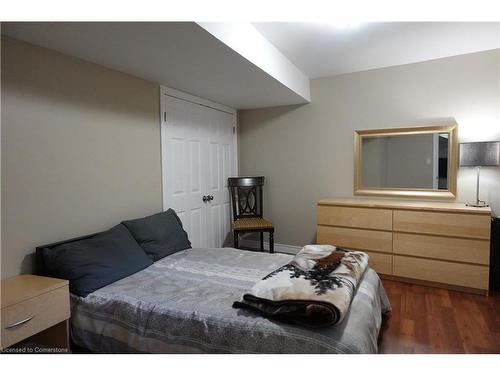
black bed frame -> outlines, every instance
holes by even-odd
[[[36,247],[35,259],[35,274],[40,276],[44,276],[51,277],[51,276],[44,262],[43,255],[44,249],[51,248],[64,244],[86,239],[93,237],[104,232],[98,232],[91,234],[87,235],[73,238],[48,244]],[[81,347],[75,344],[72,339],[70,334],[70,348],[72,353],[80,353],[84,354],[87,353],[91,353],[87,348]]]
[[[51,277],[44,262],[43,253],[45,249],[49,248],[49,249],[60,245],[74,242],[90,238],[102,233],[104,232],[98,232],[91,234],[87,235],[73,238],[52,243],[36,247],[35,252],[35,274],[41,276],[46,276]]]

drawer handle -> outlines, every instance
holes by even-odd
[[[5,329],[11,329],[21,325],[25,323],[26,323],[34,318],[34,315],[19,321],[11,324],[5,327]]]

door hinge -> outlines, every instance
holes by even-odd
[[[235,126],[233,126],[232,131],[233,129],[233,134],[235,134],[236,130]]]
[[[167,117],[166,110],[163,115],[164,119],[164,123],[165,122],[167,121]]]

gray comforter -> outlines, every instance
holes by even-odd
[[[382,314],[391,309],[378,275],[368,268],[361,280],[347,316],[340,325],[324,328],[312,329],[271,321],[252,312],[232,308],[232,303],[239,298],[260,279],[291,260],[292,255],[259,253],[229,248],[212,249],[190,249],[179,252],[158,261],[146,269],[98,290],[84,298],[71,296],[71,335],[76,344],[97,352],[203,353],[377,353],[377,339],[381,324]]]

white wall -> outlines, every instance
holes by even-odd
[[[459,141],[500,140],[500,49],[406,65],[311,80],[312,103],[305,105],[241,111],[239,132],[240,174],[261,174],[266,176],[265,199],[265,214],[276,224],[276,242],[294,245],[301,245],[315,241],[316,201],[328,197],[353,196],[354,149],[353,130],[427,125],[431,122],[454,118],[458,124]],[[481,198],[488,201],[496,215],[500,215],[500,168],[484,168],[482,172]],[[458,175],[458,202],[473,201],[475,194],[475,171],[470,168],[460,168]]]
[[[125,219],[162,211],[161,191],[159,104],[159,90],[157,85],[90,63],[7,37],[2,37],[1,86],[2,111],[1,116],[2,137],[1,154],[1,217],[1,279],[32,271],[33,259],[32,254],[36,246],[105,230]]]
[[[259,68],[265,72],[304,99],[303,103],[310,102],[310,79],[292,63],[250,23],[246,22],[229,23],[207,22],[199,22],[198,24],[208,32]]]

